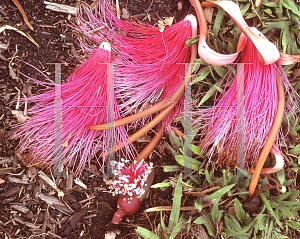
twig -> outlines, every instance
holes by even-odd
[[[168,97],[164,100],[160,102],[148,109],[133,115],[115,121],[115,125],[113,126],[117,127],[125,125],[133,122],[155,113],[160,110],[162,110],[168,107],[173,104],[173,102],[177,99],[179,95],[181,96],[184,91],[185,82],[183,80],[180,85],[172,95]],[[107,124],[102,124],[100,125],[90,126],[91,131],[92,130],[106,130],[107,128]]]
[[[63,197],[64,196],[64,192],[59,189],[55,183],[56,182],[54,182],[46,175],[41,171],[39,173],[39,177],[43,179],[47,184],[57,191],[59,197]]]
[[[135,141],[154,127],[162,120],[163,120],[166,115],[174,108],[180,99],[181,98],[181,94],[179,98],[168,107],[165,109],[160,113],[149,123],[141,129],[132,135],[128,138],[128,143],[132,143]],[[114,152],[118,151],[119,150],[124,147],[125,147],[126,143],[124,142],[122,142],[114,147]],[[102,156],[106,154],[104,153],[102,153],[100,157],[104,157]],[[107,154],[114,153],[112,152],[108,152]]]
[[[13,27],[8,25],[5,25],[0,28],[0,33],[5,30],[13,30],[21,34],[26,37],[33,43],[38,47],[39,47],[38,43],[36,43],[30,35],[28,35],[21,31]]]
[[[13,0],[14,3],[17,7],[22,15],[22,16],[24,20],[24,21],[29,28],[33,31],[34,31],[34,29],[29,22],[25,12],[21,5],[18,1],[19,0]]]
[[[145,159],[149,156],[160,140],[163,134],[163,127],[161,126],[157,133],[153,138],[148,144],[140,153],[136,158],[135,160],[138,162],[139,162],[143,159]]]
[[[77,16],[77,11],[78,11],[77,7],[73,7],[61,4],[54,3],[46,1],[44,1],[44,4],[48,5],[46,7],[46,9],[48,9],[53,11],[67,13],[72,15]]]

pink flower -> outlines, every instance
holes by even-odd
[[[280,64],[291,64],[300,60],[300,56],[291,56],[281,53],[276,49],[275,45],[268,41],[257,29],[249,27],[244,20],[238,6],[234,2],[226,1],[204,2],[202,7],[221,7],[227,12],[243,33],[240,38],[238,46],[238,52],[230,55],[223,55],[211,50],[206,43],[207,29],[206,22],[201,5],[198,0],[190,0],[194,6],[200,23],[200,35],[198,48],[198,52],[201,58],[208,63],[214,65],[222,65],[234,62],[241,50],[242,56],[241,63],[244,63],[243,70],[239,69],[238,73],[229,89],[222,94],[219,101],[213,108],[205,110],[199,112],[200,116],[198,120],[201,123],[200,128],[202,139],[200,146],[211,155],[216,154],[218,157],[218,162],[223,165],[229,166],[234,164],[237,144],[237,109],[238,105],[237,100],[237,77],[244,78],[244,100],[245,156],[248,169],[252,165],[256,165],[253,177],[250,184],[249,193],[253,194],[260,174],[266,158],[270,152],[276,156],[277,162],[274,168],[266,170],[269,172],[274,172],[279,170],[283,167],[282,154],[278,151],[279,143],[278,145],[279,137],[277,135],[281,125],[285,107],[289,109],[295,118],[295,108],[299,109],[299,104],[300,97],[296,92],[292,98],[291,91],[295,92],[291,86]],[[289,96],[289,104],[285,104],[285,99],[283,84]]]
[[[153,168],[153,163],[146,163],[143,159],[139,162],[134,161],[129,168],[125,165],[131,161],[127,160],[121,159],[121,162],[114,162],[115,170],[115,175],[118,177],[109,181],[110,186],[108,187],[112,190],[113,195],[117,194],[133,196],[137,196],[138,198],[144,195],[145,191],[144,187],[149,185],[145,185],[145,184]]]
[[[131,161],[127,160],[121,159],[121,162],[114,162],[113,165],[115,168],[115,173],[117,177],[114,179],[109,181],[110,186],[109,187],[114,195],[117,194],[121,194],[117,202],[117,206],[118,208],[114,215],[112,219],[112,223],[118,224],[122,219],[125,215],[131,215],[137,212],[140,206],[142,201],[147,195],[150,189],[154,176],[153,167],[152,163],[147,164],[143,159],[139,162],[136,161],[132,162],[130,166],[125,166]]]
[[[278,95],[277,86],[281,81],[276,82],[277,72],[280,72],[281,79],[285,85],[289,85],[288,80],[280,66],[277,67],[275,63],[268,65],[261,64],[256,53],[256,50],[252,42],[247,40],[242,53],[241,61],[243,69],[239,69],[237,75],[241,74],[244,79],[243,91],[244,93],[244,116],[245,150],[245,160],[249,169],[255,164],[260,154],[260,151],[266,143],[274,122],[277,113],[278,103],[280,96]],[[201,121],[200,130],[203,137],[199,146],[207,151],[210,156],[216,154],[218,163],[225,166],[232,166],[236,164],[237,144],[237,125],[238,117],[237,88],[238,80],[237,76],[235,76],[230,87],[223,93],[217,101],[218,103],[211,108],[199,111],[200,117],[197,121]],[[273,146],[278,148],[278,136]]]
[[[52,89],[40,95],[30,97],[27,102],[36,103],[27,113],[32,117],[16,131],[14,138],[20,138],[20,153],[28,152],[31,160],[40,164],[51,165],[54,163],[54,151],[55,143],[60,135],[55,135],[55,129],[57,123],[61,123],[61,143],[62,151],[60,155],[63,163],[73,166],[77,173],[81,173],[84,168],[91,158],[95,157],[97,151],[107,152],[107,131],[95,131],[88,129],[92,125],[102,123],[107,123],[107,78],[108,70],[107,63],[111,63],[110,45],[107,43],[102,43],[92,56],[67,79],[67,83],[61,84],[61,118],[62,122],[58,122],[55,118],[55,89]],[[127,133],[124,127],[115,128],[115,144],[122,142],[127,142]],[[114,98],[114,111],[116,119],[120,118],[119,108]],[[123,152],[126,156],[130,157],[133,150],[132,146],[127,146],[127,150]],[[102,167],[103,162],[98,164]]]
[[[197,23],[196,18],[190,15],[176,24],[166,27],[162,32],[159,28],[135,19],[136,23],[132,21],[126,21],[118,19],[110,1],[101,0],[97,6],[94,13],[88,6],[83,6],[77,22],[74,28],[85,36],[85,42],[81,42],[82,47],[89,52],[93,52],[93,47],[104,40],[110,42],[112,46],[114,69],[114,77],[116,88],[116,96],[120,101],[119,107],[127,116],[143,110],[142,105],[146,108],[150,105],[165,99],[172,94],[177,89],[184,78],[185,68],[185,63],[189,62],[191,54],[191,49],[186,47],[186,41],[192,37],[192,27],[196,28]],[[165,118],[166,125],[173,121],[175,115],[178,115],[183,109],[183,97],[174,110]],[[135,125],[139,123],[145,125],[147,121],[135,121]],[[91,30],[102,28],[96,32]],[[82,14],[86,12],[86,16]]]

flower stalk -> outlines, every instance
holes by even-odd
[[[130,161],[128,160],[121,159],[121,162],[114,162],[117,178],[109,181],[110,186],[109,187],[112,191],[113,195],[116,194],[121,194],[117,202],[117,206],[118,208],[114,215],[112,219],[112,223],[119,224],[125,215],[131,215],[137,212],[140,207],[141,203],[147,196],[150,190],[151,185],[154,177],[153,167],[151,163],[149,164],[145,163],[143,159],[140,162],[134,161],[129,168],[125,165]]]

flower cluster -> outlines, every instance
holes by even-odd
[[[152,170],[154,164],[150,163],[148,164],[142,160],[139,163],[135,161],[128,167],[125,165],[129,163],[129,160],[121,159],[121,162],[114,162],[116,178],[109,181],[109,189],[112,191],[113,195],[117,194],[133,196],[135,195],[139,198],[145,193],[145,189],[143,188],[147,186],[147,182],[148,177]]]

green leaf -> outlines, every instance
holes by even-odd
[[[274,223],[272,219],[273,218],[269,218],[268,228],[267,233],[268,236],[265,238],[269,238],[269,235],[270,237],[273,229],[273,223]]]
[[[292,193],[290,190],[289,192],[287,192],[273,198],[272,200],[276,202],[281,201],[289,197]]]
[[[151,188],[161,188],[170,187],[171,185],[171,183],[167,181],[165,181],[163,182],[152,185],[151,184]]]
[[[238,220],[243,224],[241,225],[246,225],[246,214],[243,208],[241,203],[240,202],[236,197],[234,203],[235,206],[236,216]]]
[[[295,155],[300,154],[300,144],[297,145],[293,148],[289,150],[289,154],[291,154]]]
[[[287,186],[291,184],[294,180],[295,179],[291,179],[286,181],[281,185],[286,186]]]
[[[192,72],[196,72],[200,69],[201,65],[200,63],[196,62],[195,62],[192,69]]]
[[[191,85],[197,82],[199,82],[205,79],[210,72],[210,67],[206,67],[202,69],[199,74],[198,77],[191,82]]]
[[[292,213],[290,208],[286,206],[280,206],[279,209],[281,212],[282,210],[283,218],[286,219],[288,218],[295,219],[293,213]]]
[[[222,23],[224,14],[225,14],[225,12],[222,8],[218,8],[218,13],[217,13],[213,28],[213,33],[215,36],[216,37],[217,37],[220,29],[220,27]]]
[[[182,227],[185,225],[185,221],[183,220],[183,216],[182,214],[178,222],[176,222],[175,226],[169,238],[169,239],[173,239],[176,238],[177,234],[181,231]]]
[[[202,216],[198,217],[194,222],[194,223],[199,224],[204,224],[208,223],[206,219]]]
[[[223,211],[224,210],[219,210],[218,207],[220,199],[221,198],[217,199],[214,203],[214,205],[212,211],[212,216],[213,222],[214,224],[218,224],[220,221]]]
[[[296,26],[299,26],[300,24],[300,20],[298,16],[296,14],[292,13],[290,15],[291,20],[295,23]],[[299,28],[295,27],[291,27],[291,31],[294,32],[299,38],[299,31],[296,30]],[[297,31],[293,31],[293,29],[295,30]]]
[[[233,54],[234,51],[233,46],[233,45],[230,41],[228,44],[227,51],[231,54]]]
[[[300,17],[300,13],[294,1],[292,0],[284,0],[282,4],[284,7],[290,10],[295,14],[299,16],[297,17]]]
[[[208,170],[208,167],[206,167],[205,172],[206,179],[210,185],[212,182],[211,177]]]
[[[172,148],[166,141],[165,144],[169,150],[170,150],[173,155],[173,156],[180,155],[177,151]]]
[[[277,174],[277,177],[281,185],[283,185],[284,181],[285,181],[285,177],[284,168],[283,168],[275,174]]]
[[[194,44],[198,43],[199,39],[199,36],[197,36],[187,41],[186,42],[186,48],[189,47]]]
[[[283,225],[282,224],[278,219],[275,214],[272,208],[271,207],[270,202],[268,201],[263,193],[259,193],[260,196],[265,206],[271,214],[275,219],[277,224],[283,229]]]
[[[215,234],[214,228],[212,226],[212,217],[211,213],[208,213],[204,215],[197,218],[194,222],[194,223],[199,224],[205,225],[209,233],[212,237],[213,237],[217,236]]]
[[[166,229],[166,225],[165,224],[163,214],[161,209],[160,214],[160,223],[163,230],[164,232]]]
[[[182,174],[180,174],[180,175],[177,182],[176,187],[174,192],[172,209],[169,220],[169,226],[168,230],[169,232],[173,231],[173,229],[179,218],[180,212],[181,203],[182,191],[182,182],[181,184],[182,178]]]
[[[295,190],[297,191],[293,192],[289,199],[289,201],[294,202],[295,202],[299,194],[299,190]]]
[[[201,100],[199,104],[197,105],[199,106],[206,102],[215,92],[215,88],[216,90],[217,88],[221,82],[222,80],[222,79],[220,80],[212,86],[209,90]]]
[[[296,206],[300,205],[300,202],[294,201],[295,202],[291,201],[279,201],[278,204],[280,206]]]
[[[281,21],[279,22],[266,22],[264,26],[265,27],[278,28],[283,29],[290,28],[288,27],[293,24],[292,23],[291,21]]]
[[[233,187],[235,186],[235,184],[231,184],[233,185],[230,185],[226,187],[222,188],[210,195],[206,197],[204,197],[205,200],[209,200],[214,199],[218,200],[219,199],[227,192]]]
[[[282,41],[281,39],[283,49],[283,53],[286,53],[286,48],[287,50],[288,43],[290,39],[289,28],[286,28],[281,31],[282,37]]]
[[[234,231],[240,231],[242,229],[241,226],[237,220],[230,214],[226,214],[224,218],[225,220],[226,218],[225,224]]]
[[[202,210],[202,202],[200,198],[198,198],[195,202],[195,206],[199,211],[200,213]]]
[[[164,165],[163,167],[162,165],[164,172],[177,172],[175,171],[179,170],[179,166],[177,165]]]
[[[269,7],[273,7],[277,8],[278,7],[278,3],[272,2],[263,1],[262,4]]]
[[[160,237],[152,232],[142,227],[138,226],[136,230],[136,233],[146,239],[152,238],[150,239],[160,239]]]
[[[268,14],[272,14],[272,13],[271,9],[264,9],[263,11],[267,13]]]
[[[241,10],[241,14],[244,15],[248,10],[250,6],[250,3],[247,3]]]
[[[169,131],[168,135],[173,147],[175,146],[175,148],[178,148],[182,146],[179,139],[174,132],[175,131],[170,130],[172,131]]]
[[[213,68],[217,73],[220,77],[224,77],[228,72],[225,68],[224,70],[224,67],[220,66],[213,66]]]
[[[299,210],[300,212],[300,205],[296,206],[294,206],[291,211],[291,212],[295,214],[296,212],[297,214]]]
[[[197,155],[201,155],[201,150],[198,146],[191,144],[188,145],[188,146],[192,151],[193,153]]]
[[[207,63],[200,58],[199,59],[195,59],[196,64],[197,63],[200,63],[202,65],[209,66],[211,65]]]
[[[295,221],[289,220],[285,221],[288,223],[288,226],[294,229],[300,229],[300,223]]]
[[[193,170],[197,170],[200,166],[201,164],[202,163],[197,160],[187,156],[184,157],[184,155],[176,155],[175,158],[178,164],[179,164],[185,167],[189,168]]]

